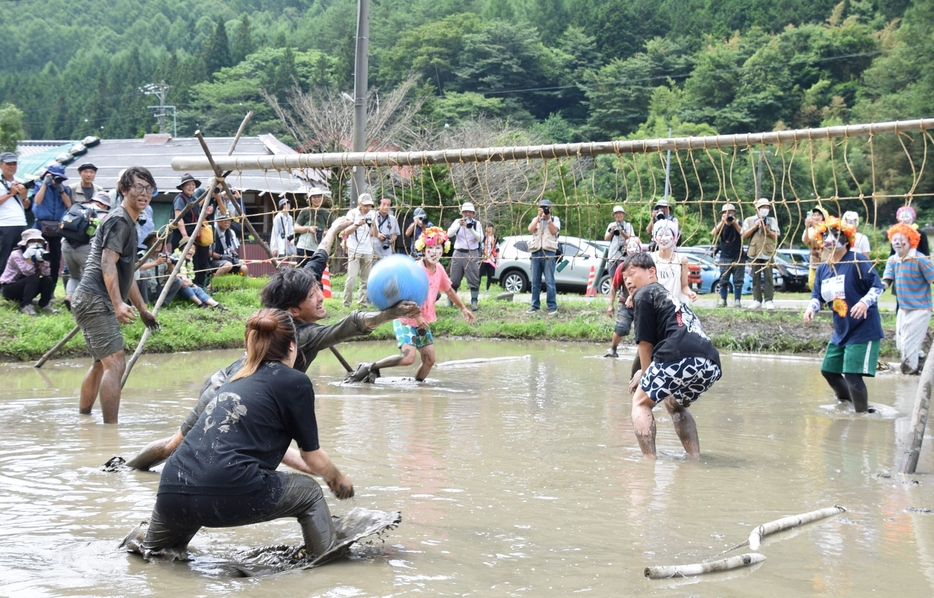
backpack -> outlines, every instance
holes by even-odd
[[[60,232],[62,237],[79,246],[89,243],[92,236],[96,229],[97,223],[92,223],[96,218],[96,211],[85,204],[81,203],[74,203],[66,212],[62,217],[60,223]]]

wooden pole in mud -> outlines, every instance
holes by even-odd
[[[926,357],[917,392],[912,418],[911,430],[906,449],[906,456],[900,471],[904,474],[915,474],[918,463],[929,410],[932,391],[934,384],[934,351],[930,351]]]
[[[75,336],[80,329],[77,325],[69,333],[48,351],[34,364],[34,368],[41,368],[46,361],[72,338]]]

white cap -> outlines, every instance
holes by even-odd
[[[358,198],[358,205],[366,205],[373,206],[374,202],[372,196],[367,193],[362,193]]]
[[[476,210],[474,204],[470,202],[466,202],[462,205],[461,210],[461,212],[469,211],[472,212],[476,212]]]
[[[624,213],[625,215],[625,211],[623,207],[619,205],[615,206],[612,211],[614,214],[617,213]]]

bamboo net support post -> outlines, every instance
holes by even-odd
[[[253,111],[248,111],[240,125],[228,151],[226,156],[231,156],[235,150],[236,147],[248,123],[251,119],[253,115]]]
[[[152,313],[156,316],[170,290],[172,283],[177,277],[187,255],[204,223],[208,205],[211,199],[211,193],[205,193],[201,201],[201,206],[199,218],[193,231],[189,236],[180,257],[167,280],[161,293],[154,306]],[[144,332],[131,359],[127,363],[121,382],[121,388],[125,385],[133,367],[141,354],[152,331],[148,327]],[[200,130],[195,134],[200,136]]]
[[[841,506],[835,506],[817,510],[802,514],[786,517],[760,525],[751,532],[749,538],[749,546],[751,550],[758,550],[761,542],[761,539],[768,535],[791,528],[816,521],[827,517],[845,512],[845,508]]]
[[[195,135],[201,145],[208,163],[209,169],[213,171],[215,180],[219,181],[228,197],[233,197],[221,170],[216,164],[214,159],[200,131],[196,131]],[[243,214],[243,223],[253,237],[255,242],[261,247],[271,260],[273,255],[271,250],[258,234],[249,220],[246,214]],[[240,126],[244,126],[246,121]],[[210,195],[209,191],[206,195]]]
[[[76,325],[69,333],[43,355],[34,365],[35,368],[41,368],[43,364],[72,338],[77,334],[80,328]]]
[[[645,577],[652,579],[664,579],[668,578],[694,576],[708,573],[731,570],[763,562],[767,558],[763,555],[758,553],[746,553],[714,561],[684,565],[647,567],[643,570]]]
[[[932,390],[934,383],[934,352],[930,352],[926,357],[916,395],[905,458],[900,470],[901,474],[915,474],[920,456],[921,448],[926,426],[926,421],[929,413]]]

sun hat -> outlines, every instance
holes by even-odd
[[[101,191],[93,195],[90,201],[99,203],[108,207],[108,208],[112,207],[111,196],[107,193],[109,192]]]
[[[618,205],[614,207],[612,211],[614,214],[617,213],[624,213],[625,215],[625,210],[622,206]]]
[[[771,204],[770,200],[767,198],[762,197],[764,198],[760,198],[755,202],[755,206],[757,209],[764,206],[770,206]]]
[[[726,212],[731,210],[735,211],[736,209],[733,203],[727,203],[723,205],[721,209],[721,213]]]
[[[187,183],[192,181],[196,183],[196,188],[201,186],[201,181],[196,179],[189,173],[186,173],[182,176],[180,184],[176,188],[182,191],[182,187]]]
[[[21,233],[21,239],[18,244],[18,246],[25,246],[31,241],[40,240],[47,246],[48,244],[38,229],[27,229]]]
[[[366,205],[373,206],[374,202],[372,196],[368,193],[362,193],[358,198],[358,205]]]
[[[461,210],[461,212],[476,212],[475,205],[471,202],[466,202],[462,205]]]

